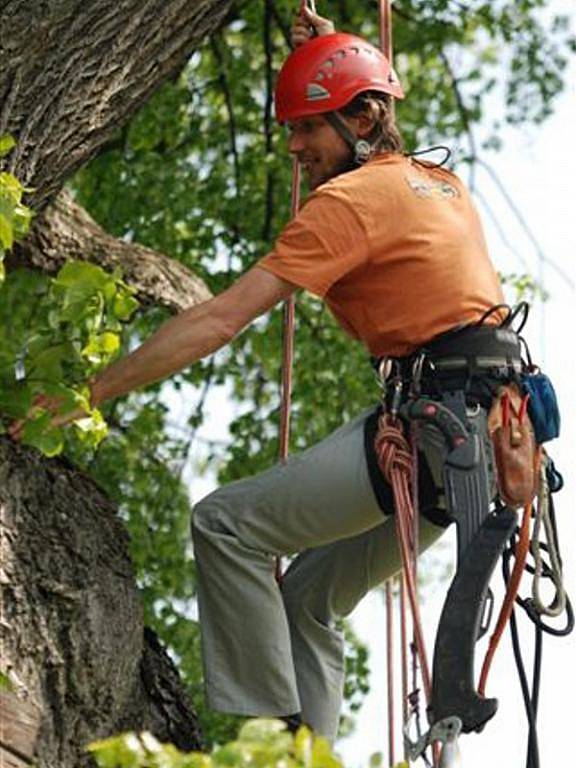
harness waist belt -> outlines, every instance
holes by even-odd
[[[436,359],[431,360],[434,370],[460,370],[468,367],[471,359],[475,368],[479,369],[508,368],[512,368],[516,373],[520,373],[522,369],[522,363],[520,358],[513,359],[502,357],[480,356],[473,356],[470,358],[461,356]]]
[[[423,355],[432,370],[456,370],[460,368],[471,368],[482,369],[511,367],[516,373],[521,371],[521,348],[519,336],[512,330],[496,326],[484,325],[480,326],[468,326],[445,333],[427,342],[409,358],[413,359]]]
[[[390,371],[395,370],[405,380],[411,380],[418,368],[418,375],[428,378],[443,372],[447,373],[465,371],[469,374],[492,371],[519,374],[522,370],[521,344],[518,335],[510,329],[491,325],[472,325],[458,328],[442,334],[425,343],[408,356],[400,358],[384,356],[372,362],[382,377],[382,370]]]

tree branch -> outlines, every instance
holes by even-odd
[[[182,264],[164,255],[136,243],[130,243],[109,235],[73,200],[67,191],[62,191],[36,222],[31,233],[24,242],[16,247],[9,263],[9,267],[24,266],[54,274],[67,260],[78,259],[94,263],[109,271],[119,267],[124,280],[136,290],[138,299],[145,305],[162,305],[176,312],[209,299],[211,294],[205,284]]]

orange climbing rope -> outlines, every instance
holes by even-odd
[[[530,524],[532,516],[532,505],[528,505],[524,509],[520,530],[518,542],[515,553],[515,563],[510,580],[494,631],[490,639],[488,648],[482,666],[478,689],[480,695],[484,696],[488,674],[496,651],[503,633],[511,616],[525,566],[530,544]]]
[[[284,305],[283,334],[283,353],[281,391],[281,414],[279,444],[279,460],[284,463],[287,459],[289,454],[290,421],[292,388],[292,381],[294,350],[295,308],[295,298],[293,294],[286,301]],[[297,215],[300,205],[300,184],[301,180],[300,165],[295,156],[292,162],[291,203],[291,219]],[[282,557],[276,557],[275,577],[279,584],[282,578]],[[314,0],[301,0],[300,7],[300,13],[308,6],[312,12],[316,12]]]
[[[407,594],[413,621],[414,639],[420,663],[424,690],[427,704],[430,700],[431,690],[431,680],[420,616],[414,571],[411,566],[413,554],[413,521],[414,513],[411,494],[413,463],[410,446],[404,434],[402,422],[396,417],[386,412],[380,415],[375,447],[379,466],[384,476],[392,487],[394,498],[396,528],[401,552]]]

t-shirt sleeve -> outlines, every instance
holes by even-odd
[[[316,193],[306,203],[295,218],[288,224],[276,240],[273,250],[259,261],[258,266],[322,298],[334,284],[348,273],[365,263],[368,257],[368,241],[365,231],[357,214],[349,203],[327,193]]]

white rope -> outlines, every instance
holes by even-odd
[[[531,544],[531,551],[535,564],[535,569],[532,586],[532,592],[534,608],[541,615],[556,617],[564,612],[566,605],[566,594],[563,582],[562,569],[559,553],[556,544],[556,538],[549,511],[549,488],[547,474],[548,457],[543,453],[541,467],[541,476],[536,515]],[[549,559],[549,574],[547,574],[555,588],[555,594],[553,600],[547,605],[542,598],[540,590],[543,568],[543,561],[539,539],[542,524],[544,528]]]

